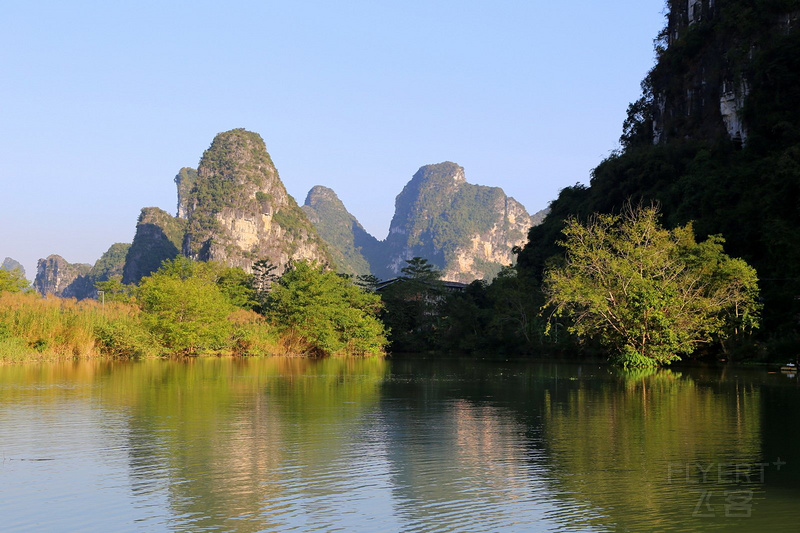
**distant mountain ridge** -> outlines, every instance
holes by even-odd
[[[255,262],[263,259],[276,266],[278,275],[294,260],[314,260],[351,275],[372,274],[384,279],[397,276],[407,260],[415,256],[425,257],[442,270],[445,280],[469,282],[481,278],[489,279],[513,260],[512,248],[523,244],[528,229],[543,218],[542,212],[531,217],[522,205],[500,189],[467,183],[463,168],[451,162],[422,166],[398,196],[388,237],[382,242],[369,234],[330,188],[316,185],[308,194],[302,209],[286,189],[260,135],[239,128],[218,134],[202,156],[196,169],[184,166],[174,178],[177,190],[177,217],[156,207],[142,208],[132,244],[115,244],[94,265],[72,264],[56,254],[39,261],[34,287],[42,294],[81,298],[96,297],[95,283],[120,275],[125,284],[135,284],[160,267],[163,261],[182,255],[199,261],[218,261],[250,271]]]
[[[380,253],[380,242],[366,231],[354,216],[349,212],[333,190],[323,186],[315,186],[309,192],[302,208],[316,229],[322,239],[327,243],[335,265],[342,272],[353,275],[366,274],[371,273],[371,264],[375,262]]]
[[[418,256],[425,258],[442,270],[444,280],[470,282],[476,279],[491,279],[505,265],[513,262],[512,248],[525,244],[528,230],[544,218],[545,212],[529,215],[524,206],[504,193],[501,188],[466,183],[464,168],[451,162],[422,166],[396,198],[395,211],[387,238],[381,242],[368,234],[330,188],[318,186],[310,190],[304,208],[323,239],[329,244],[339,269],[345,272],[361,274],[371,273],[383,279],[397,276],[405,265],[405,260]]]
[[[0,269],[5,270],[19,270],[23,277],[25,277],[25,270],[22,264],[10,257],[6,257],[0,266]]]
[[[115,276],[121,276],[130,245],[125,243],[114,243],[93,265],[67,262],[63,257],[54,254],[38,261],[37,272],[33,285],[34,289],[43,295],[52,295],[60,297],[81,299],[97,297],[97,292],[95,286],[97,282],[105,281]]]

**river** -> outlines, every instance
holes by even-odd
[[[0,519],[3,530],[341,531],[797,531],[800,496],[800,391],[797,379],[759,369],[729,367],[632,373],[601,365],[460,360],[263,358],[259,359],[201,358],[187,361],[81,362],[0,366]]]

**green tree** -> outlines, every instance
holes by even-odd
[[[361,274],[356,276],[355,284],[364,289],[374,291],[377,286],[382,282],[377,276],[370,274]]]
[[[218,349],[226,344],[231,327],[226,317],[234,309],[230,299],[217,284],[217,277],[211,274],[216,266],[195,263],[188,259],[181,257],[171,261],[166,261],[158,271],[143,279],[134,293],[143,311],[142,320],[151,332],[168,348],[174,351],[192,354],[200,351]]]
[[[251,280],[251,285],[255,299],[258,303],[258,307],[263,311],[266,303],[267,297],[272,286],[280,277],[274,272],[278,267],[266,260],[262,259],[253,263],[253,274]]]
[[[581,337],[594,337],[615,352],[614,358],[626,366],[652,366],[669,363],[691,353],[700,345],[758,326],[759,311],[756,271],[740,259],[729,258],[722,250],[723,237],[713,236],[700,243],[696,242],[691,224],[670,231],[660,227],[657,208],[634,208],[629,205],[622,215],[594,215],[586,226],[573,218],[567,221],[561,246],[566,249],[565,264],[546,270],[544,285],[547,303],[556,315],[566,315],[571,318],[570,332]]]
[[[105,301],[128,303],[132,300],[134,288],[134,286],[132,285],[123,284],[121,275],[117,275],[109,278],[108,280],[96,282],[95,287],[98,293],[102,291],[104,294]]]
[[[544,330],[540,309],[543,302],[540,289],[526,276],[520,275],[515,267],[508,266],[503,268],[488,288],[488,299],[491,311],[491,316],[488,327],[488,334],[495,339],[495,343],[502,343],[510,350],[532,350],[534,345],[541,344]]]
[[[383,319],[391,333],[392,350],[417,352],[434,349],[439,341],[438,334],[446,297],[443,286],[440,280],[441,272],[421,256],[406,260],[407,265],[401,269],[402,275],[393,283],[382,290],[382,295],[386,308]]]
[[[356,286],[349,280],[315,263],[297,262],[291,265],[273,286],[266,300],[265,308],[267,317],[277,326],[292,336],[300,336],[313,351],[322,354],[332,354],[345,353],[359,355],[376,355],[382,353],[387,341],[385,328],[377,317],[382,305],[379,297]]]
[[[0,292],[24,292],[28,291],[30,287],[28,282],[20,270],[16,268],[10,270],[0,269]]]
[[[210,265],[217,265],[210,274],[217,285],[233,306],[244,309],[252,310],[258,307],[256,292],[253,288],[252,281],[253,276],[238,267],[229,267],[214,262],[204,263]]]
[[[417,283],[430,284],[431,289],[436,289],[442,273],[434,267],[428,260],[420,257],[415,257],[406,261],[407,265],[400,270],[402,274],[401,279]]]

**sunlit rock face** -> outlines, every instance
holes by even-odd
[[[512,248],[524,244],[528,230],[542,219],[543,215],[532,217],[520,203],[505,194],[501,188],[470,184],[466,181],[464,169],[454,162],[422,166],[397,197],[389,234],[383,245],[385,261],[375,269],[383,277],[397,276],[405,265],[406,260],[416,256],[425,257],[442,270],[444,280],[470,282],[476,279],[491,278],[498,273],[502,266],[511,264],[513,260]]]
[[[33,284],[34,289],[44,296],[51,295],[67,298],[75,298],[79,300],[89,298],[95,298],[97,294],[96,284],[116,276],[121,276],[130,244],[124,243],[115,243],[96,261],[94,265],[69,263],[62,257],[58,255],[51,255],[44,259],[39,260],[37,266],[37,274]]]
[[[265,259],[278,267],[276,273],[281,273],[291,260],[312,260],[327,264],[331,262],[329,253],[306,216],[286,190],[260,136],[241,128],[218,134],[200,161],[195,182],[179,205],[184,204],[187,221],[187,229],[182,247],[184,255],[193,259],[206,261],[213,260],[240,267],[249,272],[256,261]]]
[[[522,204],[504,194],[501,188],[467,184],[464,169],[455,163],[445,162],[420,168],[396,199],[395,210],[387,239],[379,241],[367,233],[332,190],[318,185],[309,192],[304,209],[322,237],[328,244],[340,271],[357,274],[370,273],[384,279],[398,276],[408,260],[417,256],[425,258],[442,271],[443,280],[469,282],[478,279],[491,279],[502,267],[513,263],[512,247],[524,244],[528,230],[543,220],[545,212],[530,216]]]

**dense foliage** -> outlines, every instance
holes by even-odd
[[[592,337],[613,350],[617,359],[626,366],[653,366],[678,360],[682,354],[690,354],[701,344],[752,328],[758,324],[758,290],[756,272],[740,259],[732,259],[723,253],[721,237],[714,236],[701,243],[696,243],[691,225],[665,230],[659,226],[656,208],[628,208],[623,215],[596,215],[585,225],[571,218],[563,231],[565,237],[561,244],[567,252],[564,264],[546,270],[543,290],[555,314],[570,317],[569,331],[579,337]]]
[[[439,326],[446,295],[440,279],[441,273],[426,259],[415,257],[406,261],[406,265],[401,271],[402,275],[380,291],[386,308],[382,317],[389,330],[392,350],[402,352],[418,352],[431,350],[437,347],[440,330]]]
[[[736,0],[717,4],[717,12],[700,23],[680,29],[680,38],[660,48],[658,63],[643,84],[644,98],[631,107],[620,150],[595,168],[589,187],[578,185],[564,189],[551,205],[551,213],[542,225],[531,229],[528,243],[519,257],[520,272],[540,281],[550,258],[563,253],[556,244],[569,217],[587,218],[593,213],[618,213],[628,200],[659,203],[666,228],[675,228],[694,220],[693,228],[700,238],[718,234],[725,236],[727,253],[745,260],[758,270],[764,303],[762,332],[758,339],[772,358],[794,357],[800,346],[800,298],[800,173],[800,32],[791,14],[798,8],[796,2],[766,1],[756,3]],[[727,137],[719,110],[719,94],[693,94],[694,87],[731,87],[729,81],[746,80],[749,90],[741,113],[748,132],[746,143]],[[653,119],[661,116],[661,142],[654,144]],[[701,110],[695,107],[704,101],[708,104]]]
[[[386,332],[377,315],[381,308],[381,302],[378,296],[353,284],[348,277],[338,275],[314,263],[298,262],[292,264],[273,286],[265,302],[266,317],[286,335],[299,338],[309,351],[320,354],[338,354],[377,355],[382,353],[386,343]]]
[[[5,292],[21,292],[29,289],[29,283],[20,269],[15,268],[10,270],[4,269],[0,269],[0,293]]]
[[[525,276],[520,276],[515,267],[507,266],[491,282],[476,280],[462,292],[449,293],[443,304],[437,346],[441,349],[463,353],[477,352],[496,356],[507,354],[517,355],[548,352],[555,353],[560,346],[558,336],[548,337],[544,334],[546,323],[539,310],[544,301],[540,287]]]
[[[196,263],[182,257],[166,262],[158,271],[143,279],[135,293],[143,314],[143,322],[156,337],[170,350],[187,353],[195,353],[223,348],[230,333],[231,325],[226,319],[233,310],[233,304],[219,285],[221,268],[217,265],[208,263]]]

